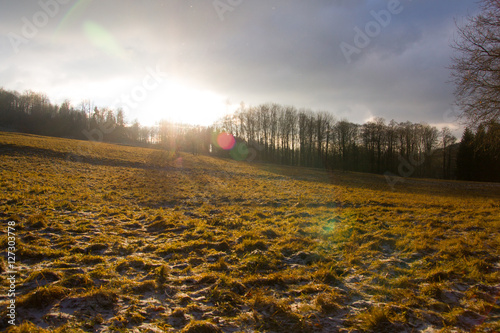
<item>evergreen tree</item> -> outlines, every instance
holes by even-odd
[[[467,127],[464,132],[460,143],[457,155],[457,175],[459,180],[473,180],[474,170],[475,166],[474,155],[474,141],[475,137],[472,131]]]
[[[487,129],[484,138],[484,143],[485,165],[483,166],[484,176],[486,181],[500,181],[500,123],[492,121],[487,125]]]

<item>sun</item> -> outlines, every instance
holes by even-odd
[[[136,116],[138,120],[142,125],[151,126],[162,120],[181,123],[207,126],[211,125],[218,119],[229,112],[231,108],[226,97],[208,90],[191,87],[180,82],[168,81],[163,83],[154,90],[149,93],[147,99],[140,105]]]

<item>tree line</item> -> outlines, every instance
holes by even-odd
[[[78,139],[150,146],[171,150],[230,157],[238,160],[257,161],[289,165],[406,176],[489,181],[498,181],[500,152],[498,143],[499,131],[497,122],[481,126],[475,134],[468,127],[459,145],[448,128],[439,129],[426,123],[397,122],[376,118],[361,125],[343,119],[337,121],[332,114],[270,103],[253,106],[242,105],[235,113],[227,115],[208,127],[172,123],[167,121],[161,121],[155,126],[142,126],[136,121],[127,124],[122,110],[114,110],[98,107],[88,100],[84,101],[75,109],[67,100],[60,105],[54,104],[43,94],[28,91],[24,93],[8,91],[0,88],[0,128],[29,133]],[[230,133],[236,143],[230,147],[221,147],[216,140],[219,133]]]
[[[457,178],[461,180],[488,181],[500,182],[500,124],[491,120],[490,122],[480,125],[475,133],[468,127],[464,131],[459,147],[457,155]]]
[[[31,91],[21,93],[0,88],[0,130],[14,130],[20,132],[85,140],[100,141],[139,145],[155,145],[170,149],[195,149],[208,152],[208,143],[202,144],[199,138],[207,135],[208,129],[195,126],[180,124],[175,124],[162,120],[157,126],[143,126],[136,120],[129,124],[126,122],[123,110],[113,110],[106,107],[97,107],[89,100],[82,101],[78,107],[73,107],[69,101],[65,101],[60,105],[52,103],[46,95]]]
[[[392,120],[387,123],[383,118],[376,118],[361,125],[344,119],[338,120],[329,112],[319,112],[271,103],[267,103],[254,107],[241,106],[234,114],[223,117],[213,127],[218,131],[230,132],[234,137],[256,150],[256,160],[296,166],[301,166],[375,173],[400,173],[401,165],[411,165],[411,176],[422,177],[455,178],[456,167],[453,149],[456,139],[448,128],[441,130],[424,123],[398,122]]]

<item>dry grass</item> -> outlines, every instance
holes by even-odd
[[[18,285],[17,307],[19,324],[12,332],[154,331],[177,332],[335,332],[342,328],[348,331],[414,331],[427,330],[494,332],[500,330],[500,185],[409,179],[394,191],[378,176],[222,160],[204,156],[176,155],[156,150],[0,132],[0,220],[16,221]],[[7,240],[2,234],[0,270],[4,271]],[[6,302],[0,301],[0,311],[5,318]],[[9,282],[2,276],[3,289]]]

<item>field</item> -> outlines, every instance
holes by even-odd
[[[4,297],[0,304],[1,328],[13,332],[282,332],[500,332],[500,184],[408,179],[391,189],[383,176],[249,163],[159,150],[0,132],[0,219],[2,223],[0,268],[3,296],[9,291],[7,256],[8,243],[7,232],[8,221],[15,221],[16,326],[7,324],[8,299]]]

